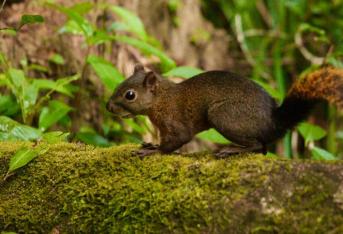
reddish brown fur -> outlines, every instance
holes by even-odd
[[[338,108],[343,109],[343,69],[329,67],[325,67],[321,69],[309,74],[303,78],[294,83],[289,93],[289,96],[293,96],[299,98],[314,99],[312,100],[322,99],[327,101],[333,104],[337,105]]]

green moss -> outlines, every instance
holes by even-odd
[[[232,157],[224,160],[218,160],[208,154],[170,155],[166,156],[156,155],[142,159],[130,155],[137,148],[136,144],[109,148],[96,148],[79,144],[61,143],[47,146],[49,150],[1,184],[0,197],[0,230],[4,230],[31,233],[47,233],[54,229],[58,230],[62,233],[163,233],[245,233],[249,232],[260,233],[282,232],[287,233],[323,233],[329,231],[340,233],[343,229],[343,211],[333,198],[342,180],[343,162],[331,163],[320,163],[308,161],[291,161],[268,158],[261,155],[248,155]],[[0,143],[0,178],[6,174],[10,156],[25,143]]]

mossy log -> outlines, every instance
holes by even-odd
[[[133,145],[105,148],[96,148],[80,144],[61,143],[45,146],[50,149],[1,183],[0,198],[0,230],[13,231],[20,233],[206,233],[343,233],[343,161],[332,162],[289,160],[278,158],[269,158],[262,155],[245,155],[219,160],[207,153],[163,156],[156,155],[141,159],[131,155],[131,151],[138,147]],[[2,180],[8,168],[9,160],[16,150],[27,143],[0,143],[0,175]]]

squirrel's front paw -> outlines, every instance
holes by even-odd
[[[159,145],[150,143],[143,142],[141,146],[142,149],[152,149],[150,150],[156,149],[160,146]]]
[[[135,151],[133,154],[140,157],[143,157],[158,153],[161,153],[159,152],[161,151],[156,148],[152,149],[146,148],[142,148],[142,149]]]

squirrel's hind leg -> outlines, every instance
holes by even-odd
[[[235,144],[229,145],[221,150],[215,155],[218,157],[224,157],[241,153],[253,152],[266,153],[265,141],[264,140],[265,133],[272,126],[265,114],[270,110],[265,110],[257,105],[250,105],[243,101],[240,103],[236,103],[230,100],[212,105],[208,111],[208,118],[209,124],[229,140]]]

